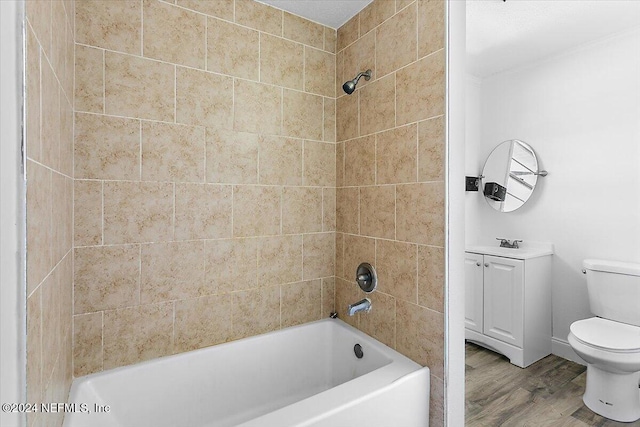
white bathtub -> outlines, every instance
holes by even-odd
[[[381,426],[428,427],[429,407],[429,371],[395,351],[337,319],[325,319],[319,321],[229,343],[77,378],[73,383],[69,401],[92,411],[95,404],[111,407],[108,413],[71,412],[66,414],[64,427],[211,427],[236,426],[251,427],[322,426]],[[364,355],[359,360],[354,353],[354,344],[360,344]]]

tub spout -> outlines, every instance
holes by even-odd
[[[368,312],[371,310],[371,301],[369,298],[365,298],[355,303],[348,306],[347,315],[352,316],[361,311]]]

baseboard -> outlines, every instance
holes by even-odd
[[[581,358],[577,355],[573,349],[567,341],[553,337],[552,340],[552,354],[556,355],[563,358],[570,360],[581,365],[586,366],[586,362]]]

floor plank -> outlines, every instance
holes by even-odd
[[[507,358],[483,347],[467,342],[466,347],[466,390],[465,415],[467,427],[491,427],[495,426],[516,427],[640,427],[640,420],[633,423],[621,423],[606,419],[588,409],[582,401],[586,379],[586,367],[553,355],[548,356],[525,369],[512,365]]]

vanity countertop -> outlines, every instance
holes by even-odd
[[[522,260],[540,257],[542,256],[553,255],[553,245],[525,246],[515,249],[496,246],[480,245],[470,245],[465,248],[466,252],[470,252],[488,255],[498,256],[516,259],[522,259]]]

